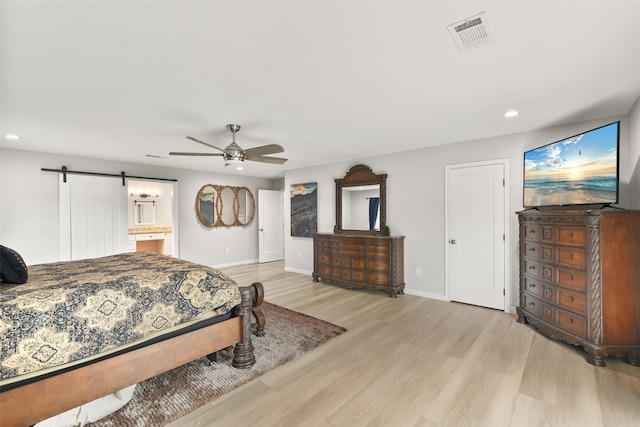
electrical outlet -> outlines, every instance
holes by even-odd
[[[226,248],[225,252],[227,255],[230,254],[230,249],[228,248]]]
[[[421,269],[420,267],[416,267],[415,272],[415,273],[417,276],[421,275]]]
[[[297,258],[300,259],[301,257],[301,252],[298,252],[297,254]]]

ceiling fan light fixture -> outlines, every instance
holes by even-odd
[[[237,165],[239,166],[243,164],[243,159],[239,158],[235,158],[229,157],[230,158],[225,157],[225,166],[232,165]]]

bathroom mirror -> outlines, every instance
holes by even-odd
[[[252,221],[255,214],[255,201],[252,192],[246,187],[224,186],[209,184],[205,184],[199,191],[196,200],[196,210],[198,218],[202,225],[209,227],[219,227],[248,226]]]
[[[156,202],[153,200],[133,200],[133,208],[135,225],[155,225],[156,221]]]
[[[368,167],[364,165],[357,165],[352,167],[342,179],[335,179],[336,187],[336,224],[333,233],[340,234],[355,234],[388,236],[391,232],[386,224],[386,174],[376,174]]]

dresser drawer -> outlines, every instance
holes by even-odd
[[[539,300],[525,293],[523,296],[523,308],[535,316],[540,318],[540,312],[541,304]]]
[[[352,270],[352,280],[357,281],[364,281],[365,279],[365,274],[363,270]]]
[[[389,284],[390,282],[389,278],[389,274],[388,274],[384,272],[369,272],[368,275],[368,280],[371,282],[379,284]]]
[[[536,280],[526,276],[522,279],[524,280],[524,290],[529,293],[533,295],[539,296],[541,292],[541,287],[540,282]]]
[[[540,297],[546,302],[553,303],[555,302],[555,298],[557,294],[557,288],[554,286],[543,285],[541,286],[541,290]]]
[[[584,269],[586,266],[586,250],[578,248],[562,247],[556,247],[556,251],[555,262],[560,266],[566,266]]]
[[[552,246],[545,245],[541,245],[540,256],[541,261],[551,263],[554,261],[554,247]]]
[[[523,247],[523,256],[534,260],[539,260],[540,258],[540,246],[538,243],[525,241]]]
[[[557,288],[558,293],[557,300],[558,305],[570,310],[578,313],[586,316],[586,298],[584,294],[582,294],[561,288]]]
[[[568,245],[583,246],[586,244],[586,228],[579,226],[557,226],[557,234],[556,241],[559,243]]]
[[[367,246],[368,257],[369,256],[388,256],[389,252],[389,246],[387,245],[371,245],[371,244]]]
[[[330,276],[331,274],[331,267],[330,267],[326,265],[320,265],[318,266],[319,274],[326,276]]]
[[[567,288],[584,291],[586,290],[586,282],[585,273],[581,271],[571,270],[560,268],[558,268],[556,280],[556,283],[561,286]]]
[[[523,238],[530,241],[540,241],[540,227],[539,225],[531,224],[523,224]]]
[[[559,309],[555,309],[556,315],[555,319],[556,321],[556,326],[566,331],[576,335],[582,338],[586,338],[586,318],[582,316],[577,315],[564,310]]]
[[[525,259],[524,261],[523,259],[523,273],[528,275],[534,278],[539,278],[540,276],[540,263],[538,262],[533,261]]]
[[[353,268],[363,269],[365,266],[365,262],[364,258],[356,257],[352,259],[354,260],[353,261],[352,264]]]
[[[367,261],[367,265],[368,269],[374,270],[387,271],[389,270],[389,262],[385,260],[379,259],[368,259]]]
[[[318,254],[317,257],[318,262],[322,264],[330,264],[330,256],[326,254]]]

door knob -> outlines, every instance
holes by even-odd
[[[450,241],[449,239],[449,243],[453,245],[454,245],[456,244],[456,240],[455,239],[451,239]]]

